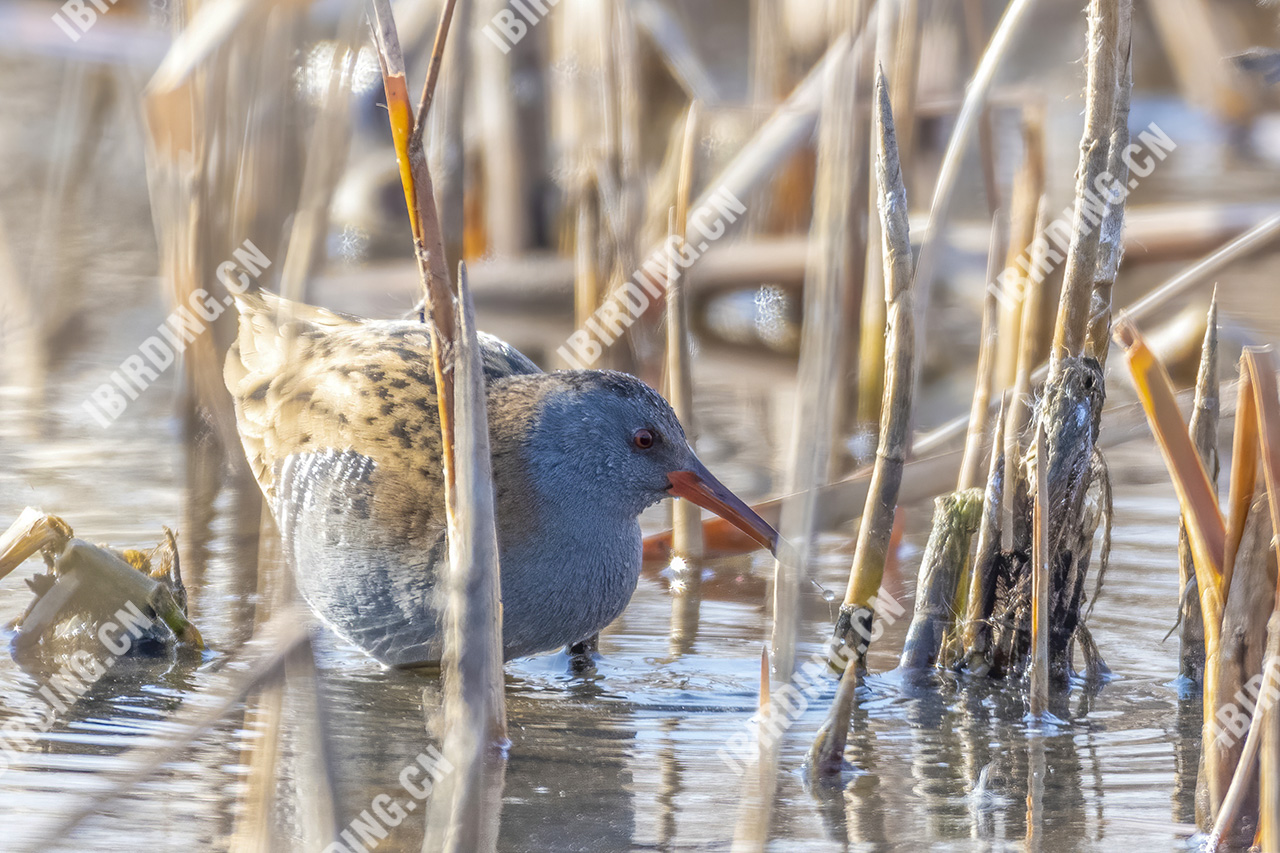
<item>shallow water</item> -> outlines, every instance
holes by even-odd
[[[776,849],[1112,850],[1125,843],[1144,850],[1181,849],[1195,778],[1179,778],[1179,754],[1195,755],[1199,714],[1180,705],[1176,687],[1177,639],[1162,642],[1176,604],[1176,504],[1157,455],[1144,441],[1111,451],[1118,524],[1111,568],[1091,628],[1116,678],[1095,694],[1076,688],[1054,707],[1062,726],[1045,734],[1028,731],[1021,700],[981,684],[909,685],[891,674],[908,617],[901,617],[872,647],[870,678],[854,720],[845,790],[807,790],[800,765],[836,684],[830,680],[797,718],[784,743],[772,830]],[[753,715],[768,625],[762,605],[770,563],[757,554],[708,566],[739,589],[738,600],[704,601],[696,636],[681,650],[670,639],[672,599],[662,579],[644,577],[625,615],[603,634],[596,672],[575,677],[563,655],[546,655],[507,666],[511,742],[498,849],[512,851],[728,850],[742,794],[742,779],[718,753]],[[253,589],[236,566],[226,521],[217,519],[205,577],[191,588],[198,623],[213,650],[197,661],[121,664],[57,721],[0,779],[0,811],[7,829],[3,849],[33,838],[43,824],[103,784],[100,773],[120,768],[121,753],[171,733],[177,708],[205,704],[226,682],[218,669],[242,632]],[[154,541],[160,523],[178,523],[180,447],[164,392],[154,388],[114,429],[53,426],[31,435],[32,412],[13,394],[0,414],[0,486],[6,523],[25,504],[38,504],[67,518],[86,539],[131,545]],[[256,737],[240,708],[138,789],[110,800],[57,849],[115,849],[124,837],[153,849],[221,849],[231,845],[247,777],[246,751]],[[438,704],[438,683],[431,675],[384,670],[338,639],[321,640],[322,687],[332,714],[342,820],[357,816],[380,793],[408,802],[398,774],[425,748],[424,711]],[[300,842],[292,802],[317,784],[293,759],[302,703],[286,702],[286,755],[274,850]],[[909,507],[909,534],[887,589],[908,607],[930,507]],[[835,607],[812,585],[804,591],[800,659],[818,652]],[[0,661],[0,701],[8,714],[34,703],[41,676]],[[847,536],[826,536],[817,580],[840,591],[850,554]],[[767,483],[769,475],[716,457],[736,452],[731,440],[719,442],[708,463],[744,492]],[[377,850],[418,850],[424,810],[418,808],[380,843]],[[24,566],[0,586],[0,613],[7,621],[25,605]],[[1027,795],[1036,768],[1043,770],[1040,812],[1028,824]],[[78,402],[76,381],[47,404],[74,422],[65,404]],[[735,392],[709,388],[707,396],[722,414]],[[648,527],[661,525],[661,511],[653,511]]]
[[[905,684],[891,675],[908,619],[902,617],[872,646],[870,677],[854,719],[845,788],[807,790],[800,766],[836,686],[831,680],[797,717],[783,745],[772,831],[774,850],[1104,851],[1186,849],[1199,736],[1199,710],[1177,693],[1177,639],[1161,640],[1172,624],[1177,602],[1176,503],[1161,461],[1147,441],[1110,451],[1117,522],[1111,568],[1090,627],[1115,678],[1095,694],[1078,687],[1054,705],[1062,725],[1049,732],[1028,731],[1018,693],[971,683]],[[759,655],[770,631],[764,606],[770,562],[757,555],[707,567],[740,591],[736,600],[705,601],[695,637],[677,649],[671,639],[672,599],[663,580],[644,577],[627,612],[603,634],[595,673],[573,676],[562,654],[520,661],[506,667],[511,746],[501,809],[500,851],[729,850],[745,781],[718,754],[731,738],[747,731],[759,690]],[[172,371],[105,431],[79,407],[93,388],[162,318],[139,140],[117,129],[93,161],[95,189],[76,228],[83,239],[61,246],[98,311],[82,311],[75,344],[57,352],[44,402],[0,386],[0,526],[31,504],[65,517],[84,538],[128,546],[152,545],[164,523],[181,530],[184,475]],[[212,650],[201,659],[119,664],[0,775],[0,851],[30,845],[56,817],[111,785],[105,775],[123,769],[127,750],[156,743],[176,731],[175,714],[208,705],[226,683],[227,654],[248,634],[258,596],[255,566],[241,555],[224,497],[218,501],[204,571],[187,566],[194,616]],[[54,849],[222,850],[235,846],[258,728],[241,705],[143,784],[111,799]],[[438,681],[426,674],[386,670],[329,635],[319,642],[324,697],[331,712],[341,823],[354,818],[381,794],[409,803],[399,775],[430,742],[423,719],[438,703]],[[704,458],[728,485],[749,499],[773,496],[791,410],[786,396],[746,395],[735,385],[699,378]],[[50,99],[35,64],[12,62],[0,70],[7,121],[0,124],[0,148],[13,168],[0,171],[7,226],[23,279],[41,278],[39,205]],[[1193,135],[1203,116],[1178,114],[1183,148],[1167,169],[1159,198],[1275,197],[1275,171],[1269,164],[1218,168],[1222,140]],[[285,702],[284,769],[270,850],[302,848],[297,802],[311,802],[320,783],[299,760],[307,706],[292,692]],[[1267,339],[1280,328],[1276,299],[1256,300],[1274,278],[1260,260],[1241,265],[1240,287],[1224,293],[1224,315]],[[907,508],[909,534],[886,590],[909,608],[931,506],[926,502]],[[43,674],[26,671],[7,656],[0,658],[0,723],[39,704]],[[818,652],[835,614],[817,586],[804,588],[799,659]],[[825,538],[816,580],[836,593],[843,590],[852,530]],[[939,420],[967,406],[971,372],[929,389],[922,420]],[[377,851],[419,850],[425,809],[418,807],[376,847]],[[35,570],[25,566],[0,583],[0,623],[19,614],[30,596],[20,580]],[[1070,152],[1052,179],[1069,188],[1077,134],[1053,133]],[[1079,56],[1078,42],[1046,29],[1068,62]],[[1161,101],[1135,102],[1135,116],[1165,119]],[[1136,276],[1116,288],[1120,304],[1140,291]],[[645,518],[648,530],[663,526],[659,509]],[[1078,79],[1058,87],[1078,97]],[[1128,384],[1113,374],[1113,396]]]

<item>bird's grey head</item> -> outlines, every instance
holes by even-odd
[[[550,375],[551,386],[540,401],[536,426],[529,437],[532,464],[553,476],[541,478],[544,484],[571,484],[589,510],[614,510],[630,518],[667,496],[672,484],[669,476],[672,471],[689,470],[697,461],[673,410],[659,394],[634,376],[614,371],[561,371]]]
[[[524,453],[539,500],[575,515],[585,523],[602,518],[635,519],[644,509],[670,496],[684,497],[726,518],[766,547],[774,547],[777,534],[714,477],[696,457],[673,410],[661,396],[637,378],[617,371],[587,370],[542,374],[533,426],[526,435]],[[522,381],[539,382],[531,377]]]

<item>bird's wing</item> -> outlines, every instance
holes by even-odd
[[[291,457],[324,451],[353,452],[372,461],[373,503],[370,515],[380,523],[426,535],[443,525],[440,439],[428,326],[410,321],[367,321],[263,294],[239,296],[240,319],[238,339],[229,352],[223,375],[234,399],[239,429],[248,461],[266,496],[275,503],[280,467]],[[532,362],[501,340],[485,335],[481,341],[487,379],[540,371]]]

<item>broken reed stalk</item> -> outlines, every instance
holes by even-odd
[[[1100,235],[1089,219],[1097,213],[1090,207],[1097,199],[1095,189],[1108,164],[1109,142],[1115,121],[1120,61],[1121,19],[1130,16],[1130,0],[1091,0],[1088,13],[1088,46],[1085,125],[1080,151],[1072,226],[1052,351],[1050,374],[1051,381],[1064,364],[1064,358],[1082,355],[1091,317],[1091,302],[1095,273],[1098,269]]]
[[[1049,467],[1047,463],[1049,458],[1045,433],[1045,424],[1041,421],[1036,430],[1036,446],[1035,472],[1036,492],[1033,502],[1033,529],[1031,597],[1031,655],[1028,670],[1028,697],[1030,713],[1034,718],[1041,719],[1048,707],[1049,662],[1049,607],[1050,585],[1049,517],[1052,509],[1049,504]]]
[[[1219,839],[1227,836],[1232,827],[1227,808],[1239,808],[1235,795],[1238,790],[1253,819],[1253,810],[1265,805],[1256,798],[1254,780],[1258,767],[1256,756],[1268,729],[1273,729],[1274,705],[1274,629],[1267,629],[1268,642],[1259,662],[1255,656],[1244,657],[1236,651],[1235,641],[1242,635],[1249,641],[1256,642],[1261,625],[1256,617],[1257,601],[1264,590],[1271,591],[1270,626],[1280,619],[1280,587],[1268,570],[1267,543],[1280,558],[1280,541],[1273,535],[1280,527],[1280,393],[1277,389],[1275,361],[1270,347],[1245,347],[1241,357],[1241,374],[1249,376],[1256,422],[1252,431],[1261,464],[1269,519],[1262,522],[1263,529],[1273,534],[1268,544],[1265,535],[1258,537],[1259,552],[1245,559],[1246,547],[1239,547],[1237,579],[1230,588],[1224,612],[1222,636],[1233,644],[1224,646],[1222,659],[1237,665],[1243,659],[1247,665],[1239,680],[1245,684],[1256,671],[1247,664],[1254,664],[1264,678],[1258,690],[1263,694],[1253,711],[1248,738],[1236,762],[1234,775],[1216,822],[1213,837]],[[1237,621],[1237,598],[1244,598],[1246,620]],[[1275,805],[1275,783],[1273,778],[1263,790]],[[1275,833],[1275,824],[1269,820],[1268,833]]]
[[[704,551],[700,508],[686,499],[674,498],[672,504],[672,608],[671,645],[673,654],[683,654],[689,650],[697,630]],[[692,406],[691,354],[689,350],[687,293],[674,253],[668,264],[668,279],[666,293],[666,369],[668,381],[668,399],[678,420],[683,424],[691,446],[695,440]],[[684,242],[684,234],[679,230],[677,209],[673,207],[669,213],[668,231],[681,247]]]
[[[1218,356],[1217,301],[1216,291],[1210,305],[1197,379],[1190,429],[1195,447],[1208,474],[1211,485],[1216,495],[1220,469],[1217,445],[1220,399],[1217,371]],[[1198,687],[1202,684],[1205,661],[1205,634],[1197,590],[1194,563],[1185,521],[1179,517],[1179,648],[1179,675]]]
[[[891,537],[909,434],[916,338],[913,329],[911,258],[907,198],[897,154],[892,111],[883,69],[877,69],[874,103],[874,135],[877,149],[876,168],[888,321],[884,397],[881,409],[879,442],[846,593],[834,631],[831,661],[845,672],[827,718],[810,749],[810,770],[823,778],[837,777],[842,765],[854,695],[869,645],[876,598],[882,581]]]
[[[1205,636],[1204,696],[1202,750],[1208,750],[1216,741],[1214,718],[1221,666],[1221,626],[1229,580],[1223,576],[1226,563],[1234,560],[1235,546],[1228,551],[1228,530],[1218,506],[1216,493],[1182,419],[1168,374],[1128,317],[1122,314],[1115,326],[1115,341],[1124,347],[1127,365],[1172,479],[1184,519],[1193,556]],[[1204,753],[1203,757],[1212,814],[1216,811],[1225,794],[1231,769]],[[1242,374],[1236,426],[1237,437],[1247,434],[1248,422],[1256,417],[1252,409],[1252,393],[1247,374]],[[1231,510],[1234,518],[1240,511],[1236,494],[1243,480],[1250,480],[1244,514],[1252,495],[1252,474],[1237,476],[1233,465]],[[1235,452],[1236,460],[1249,455],[1243,448]],[[1232,522],[1243,534],[1243,522]],[[1256,472],[1256,455],[1250,468]],[[1248,463],[1241,459],[1241,472]]]
[[[1050,373],[1035,421],[1048,457],[1036,459],[1036,480],[1049,504],[1038,517],[1048,532],[1041,530],[1033,510],[1039,500],[1023,493],[1020,473],[1006,492],[1011,528],[1005,534],[1013,558],[1011,591],[996,639],[1011,671],[1021,671],[1032,662],[1049,670],[1035,675],[1063,682],[1068,677],[1072,644],[1079,622],[1098,515],[1087,502],[1090,489],[1098,485],[1106,498],[1105,466],[1094,457],[1105,393],[1104,372],[1095,360],[1082,357],[1095,281],[1099,279],[1099,237],[1092,226],[1099,220],[1092,210],[1116,116],[1118,34],[1128,1],[1093,0],[1089,14],[1088,114],[1083,139],[1073,227],[1067,261],[1067,283],[1058,313],[1058,328]],[[1035,537],[1044,537],[1040,547],[1044,561],[1037,571]],[[1047,642],[1047,665],[1040,645]],[[1097,306],[1100,312],[1109,312],[1109,306]],[[1083,292],[1084,306],[1075,305]]]
[[[993,218],[989,247],[986,280],[988,285],[984,290],[984,301],[974,398],[972,403],[964,453],[956,488],[961,490],[979,487],[979,472],[990,416],[990,403],[995,377],[998,324],[998,301],[996,289],[988,283],[994,281],[1004,257],[1008,238],[1008,223],[1005,217],[996,214]]]
[[[1043,110],[1033,105],[1023,113],[1022,128],[1024,156],[1021,166],[1015,177],[1010,202],[1012,211],[1009,243],[1004,265],[1007,276],[1012,276],[1014,283],[1011,294],[1006,288],[1001,299],[996,374],[996,387],[1003,389],[1012,387],[1017,379],[1023,338],[1022,324],[1026,315],[1022,305],[1031,295],[1030,291],[1043,291],[1043,281],[1035,283],[1021,271],[1018,263],[1047,222],[1040,219],[1045,182]],[[995,286],[996,279],[988,277],[987,286]],[[1034,316],[1040,317],[1039,308]]]
[[[989,105],[984,104],[978,120],[979,147],[983,172],[983,185],[989,213],[992,217],[1001,206],[1001,202],[996,172],[991,109]],[[981,0],[963,0],[962,11],[966,41],[972,57],[978,57],[985,43],[984,38]]]
[[[74,534],[69,525],[60,518],[45,513],[34,507],[26,507],[19,516],[0,537],[0,579],[5,577],[31,556],[45,549],[61,551]]]
[[[1215,850],[1233,831],[1252,790],[1257,762],[1269,729],[1273,727],[1277,718],[1273,695],[1280,631],[1280,622],[1274,614],[1268,624],[1267,645],[1263,663],[1264,685],[1271,681],[1273,690],[1262,689],[1254,709],[1247,734],[1227,790],[1209,833],[1210,843],[1206,849]],[[1262,784],[1274,786],[1276,780],[1263,777]],[[1275,847],[1261,847],[1268,852]]]
[[[899,664],[901,669],[924,670],[940,662],[944,642],[953,629],[956,613],[964,611],[962,584],[968,585],[970,545],[981,520],[983,501],[983,490],[972,488],[953,492],[936,498],[931,533],[925,550],[918,577],[914,610]]]
[[[502,763],[507,737],[503,679],[502,627],[497,536],[483,362],[464,262],[459,265],[460,326],[454,352],[457,455],[456,490],[448,514],[449,572],[447,581],[443,653],[445,732],[443,754],[457,770],[443,778],[433,799],[423,851],[480,851],[494,849],[496,815],[489,802],[491,768]]]
[[[897,156],[892,113],[882,70],[877,75],[875,102],[876,169],[886,296],[887,320],[884,393],[881,409],[879,441],[865,508],[860,524],[850,576],[833,639],[838,644],[856,649],[859,669],[864,666],[873,613],[873,603],[881,584],[909,437],[917,343],[913,303],[910,242],[907,199]]]
[[[697,433],[693,408],[692,358],[689,343],[689,306],[681,269],[674,252],[668,257],[666,303],[666,342],[668,397],[676,416],[683,426],[690,444],[694,444]],[[695,100],[689,107],[682,145],[676,203],[669,216],[669,238],[676,246],[683,247],[686,241],[688,208],[693,175],[694,155],[700,105]],[[673,503],[673,553],[699,562],[704,554],[700,510],[694,503],[676,498]],[[695,565],[683,577],[683,589],[696,595],[701,580],[701,565]]]
[[[917,579],[917,590],[913,615],[900,659],[900,668],[919,670],[935,666],[948,667],[959,654],[956,615],[967,613],[972,577],[970,558],[972,541],[983,518],[984,490],[978,487],[978,469],[985,442],[994,369],[997,304],[995,289],[987,288],[985,292],[981,342],[970,425],[956,490],[936,499],[931,532]],[[1003,216],[993,216],[986,280],[992,281],[1006,252],[1007,230]]]

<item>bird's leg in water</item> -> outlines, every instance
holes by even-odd
[[[571,671],[578,675],[594,670],[595,666],[595,660],[598,655],[599,635],[595,634],[588,638],[579,642],[570,644],[564,649],[569,657],[569,663]]]

